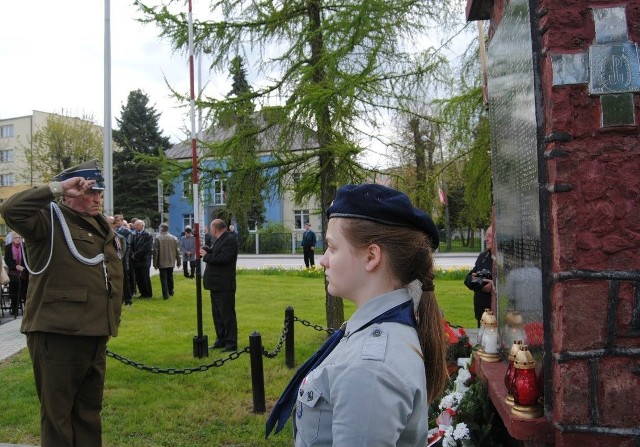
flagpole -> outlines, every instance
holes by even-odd
[[[111,111],[111,54],[110,31],[110,0],[105,0],[104,54],[104,117],[103,140],[103,169],[105,181],[104,201],[103,206],[105,215],[112,215],[114,207],[113,198],[113,177],[112,154],[112,134]]]
[[[202,310],[201,271],[200,242],[200,212],[198,182],[198,161],[195,116],[195,97],[194,74],[194,41],[192,11],[192,0],[188,0],[189,61],[190,93],[191,144],[192,154],[192,166],[194,225],[195,241],[196,263],[196,294],[197,316],[197,335],[193,339],[193,355],[197,358],[208,357],[208,337],[203,334]]]

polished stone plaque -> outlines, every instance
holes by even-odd
[[[607,94],[612,93],[635,92],[640,91],[640,64],[637,45],[633,43],[623,43],[619,44],[599,45],[592,45],[589,50],[590,76],[589,92],[592,94]]]
[[[531,347],[535,351],[542,348],[542,284],[540,238],[540,214],[538,168],[538,150],[532,41],[530,33],[530,13],[528,0],[513,0],[506,6],[502,20],[489,46],[488,85],[490,113],[497,252],[496,264],[498,277],[496,282],[498,301],[498,313],[503,336],[511,330],[509,316],[516,312],[522,316],[523,325],[520,329],[524,332]]]
[[[574,54],[552,54],[553,85],[582,84],[589,82],[589,72],[588,53],[576,53]]]
[[[620,7],[600,8],[592,8],[596,34],[595,39],[595,44],[604,44],[618,42],[628,42],[627,33],[627,28],[625,6]]]
[[[600,96],[602,113],[601,112],[602,122],[602,127],[606,127],[624,125],[634,125],[635,123],[634,107],[633,102],[633,94],[629,93],[624,93],[620,94],[616,94],[604,95]]]

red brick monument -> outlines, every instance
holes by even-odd
[[[617,1],[499,0],[467,0],[467,20],[489,20],[486,96],[490,113],[494,188],[497,281],[495,307],[506,351],[516,320],[542,375],[544,416],[525,420],[513,416],[504,403],[503,365],[484,364],[492,399],[512,436],[527,445],[554,445],[558,447],[640,446],[640,61],[640,0]]]

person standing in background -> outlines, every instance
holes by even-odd
[[[29,274],[25,267],[25,264],[22,236],[14,231],[10,232],[11,242],[5,247],[4,256],[4,262],[7,267],[10,280],[8,291],[11,302],[11,315],[17,315],[20,307],[20,303],[24,303],[26,299],[29,280]]]
[[[180,239],[180,248],[182,255],[183,271],[185,278],[194,278],[196,266],[195,239],[192,230],[190,226],[186,226],[184,230],[184,235]]]
[[[203,287],[210,292],[212,315],[217,338],[211,348],[223,348],[224,352],[237,351],[237,323],[235,307],[236,279],[236,267],[238,252],[237,240],[228,232],[225,222],[220,219],[214,219],[210,225],[210,233],[214,239],[213,246],[201,248],[200,254],[206,266],[203,278]]]
[[[493,287],[492,275],[493,267],[492,253],[493,243],[493,227],[491,226],[486,230],[484,239],[486,250],[478,256],[473,269],[469,272],[465,278],[464,283],[466,287],[474,292],[473,302],[474,304],[474,315],[477,322],[477,326],[480,327],[480,321],[484,310],[491,307],[491,299]]]
[[[165,300],[174,295],[174,286],[173,273],[174,265],[179,268],[181,264],[181,256],[177,238],[168,232],[169,228],[168,224],[162,223],[159,228],[160,232],[156,237],[154,241],[153,258],[153,265],[159,272],[163,299]]]
[[[114,214],[115,224],[115,229],[116,233],[124,237],[126,241],[126,249],[123,258],[123,264],[125,276],[125,281],[127,285],[125,289],[125,294],[124,298],[127,305],[132,305],[132,299],[136,292],[135,278],[131,260],[131,251],[133,236],[133,232],[122,214]]]
[[[315,247],[317,242],[315,233],[311,229],[311,224],[307,222],[305,225],[305,231],[303,234],[301,245],[303,247],[303,251],[304,261],[306,268],[313,267],[315,266],[314,255],[315,251]]]
[[[32,362],[37,394],[40,401],[40,446],[45,447],[102,446],[102,430],[101,415],[106,369],[106,347],[109,337],[117,337],[122,305],[123,275],[120,244],[115,232],[101,213],[104,182],[96,159],[65,170],[49,184],[19,192],[0,205],[0,212],[8,225],[24,235],[28,265],[32,273],[21,330],[26,336],[28,349]],[[53,201],[61,197],[59,205]]]
[[[145,230],[145,221],[138,219],[133,223],[135,231],[132,237],[131,259],[136,283],[141,298],[152,298],[152,287],[150,277],[150,269],[152,261],[153,249],[153,236]]]
[[[124,275],[123,288],[123,303],[126,305],[132,305],[132,299],[133,295],[131,292],[129,280],[130,264],[130,249],[131,231],[122,226],[122,215],[116,215],[114,216],[108,216],[107,220],[111,225],[119,239],[122,247],[122,262]]]

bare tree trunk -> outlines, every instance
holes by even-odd
[[[320,197],[322,213],[323,232],[326,236],[328,221],[324,212],[330,205],[336,193],[336,169],[334,157],[332,150],[332,129],[330,109],[328,105],[324,104],[316,110],[317,134],[318,142],[321,149],[319,158],[320,170],[320,184],[321,192]],[[322,0],[308,0],[307,7],[311,31],[310,39],[311,53],[310,63],[314,70],[313,81],[319,85],[325,84],[326,73],[322,64],[322,57],[324,50],[323,36],[320,30],[321,24],[320,6]],[[342,299],[332,296],[327,289],[327,282],[325,280],[326,308],[327,326],[334,328],[338,328],[344,320],[344,309]]]

